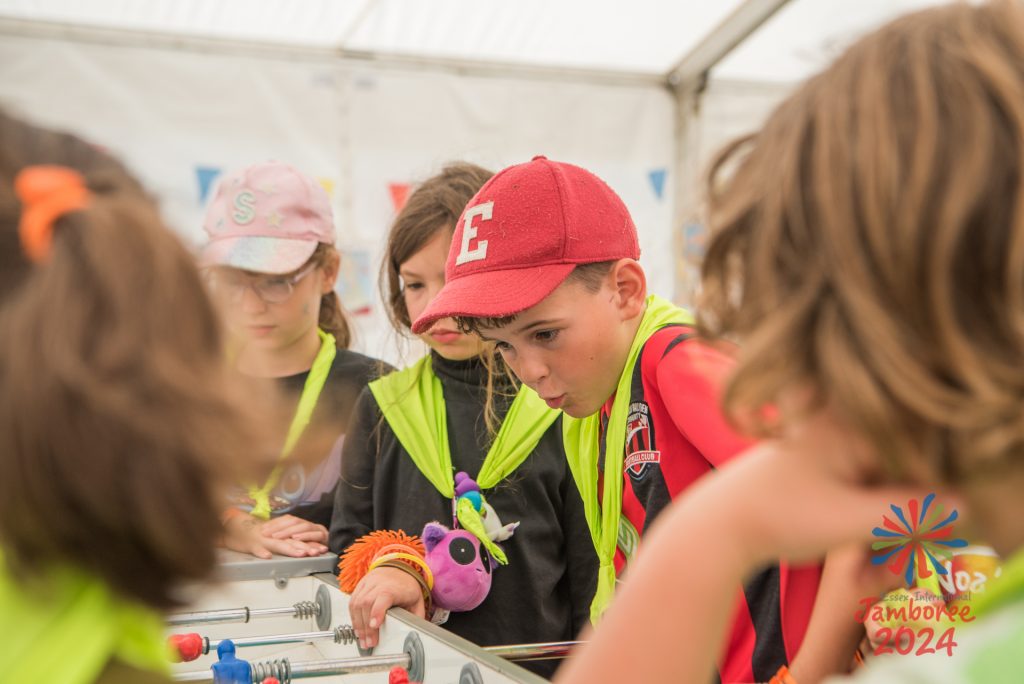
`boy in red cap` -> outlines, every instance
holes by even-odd
[[[616,579],[635,554],[641,536],[669,502],[701,476],[749,446],[729,428],[720,412],[717,387],[732,365],[728,356],[691,338],[691,315],[661,298],[647,295],[635,226],[624,203],[601,179],[579,167],[536,156],[531,162],[507,168],[492,178],[468,204],[456,227],[446,267],[446,285],[412,328],[423,333],[436,321],[449,316],[494,342],[513,371],[552,407],[562,409],[566,453],[584,501],[588,522],[601,565],[591,616],[595,622],[611,600]],[[718,668],[721,681],[766,681],[795,655],[806,630],[818,581],[818,569],[771,565],[752,577],[737,595],[730,637]]]

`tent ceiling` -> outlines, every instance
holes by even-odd
[[[932,5],[941,4],[941,0],[797,0],[792,0],[769,19],[713,69],[713,77],[733,80],[786,82],[800,80],[825,67],[838,53],[859,36],[900,15]]]
[[[295,47],[354,56],[395,57],[426,62],[453,62],[598,72],[664,78],[703,40],[743,5],[771,4],[765,0],[629,0],[314,0],[0,0],[0,18],[245,43]],[[931,4],[937,0],[792,0],[737,47],[712,73],[716,77],[745,80],[791,81],[801,79],[824,65],[835,52],[858,35],[896,15]]]
[[[658,75],[666,73],[687,51],[735,8],[743,0],[717,0],[713,2],[666,2],[662,0],[513,0],[219,0],[0,0],[0,16],[18,19],[334,50],[342,52],[421,58],[425,60],[458,60]]]

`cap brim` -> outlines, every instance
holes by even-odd
[[[315,251],[318,244],[317,240],[300,240],[279,238],[247,236],[249,237],[228,237],[210,242],[199,253],[200,262],[204,267],[223,266],[262,273],[275,274],[289,273],[298,269],[306,263]]]
[[[415,334],[425,333],[436,320],[452,317],[498,318],[517,314],[538,304],[561,284],[575,268],[575,264],[553,264],[526,268],[480,272],[469,275],[447,282],[440,292],[423,313],[413,324],[412,329]]]

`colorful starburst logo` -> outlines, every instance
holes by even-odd
[[[886,564],[895,575],[903,575],[909,587],[913,585],[916,578],[929,578],[934,572],[944,576],[948,573],[942,561],[949,559],[953,549],[967,547],[967,540],[952,537],[953,528],[952,524],[958,517],[958,512],[954,509],[943,519],[944,509],[940,503],[931,508],[936,496],[932,493],[925,497],[922,503],[915,499],[908,501],[906,510],[895,505],[889,505],[898,522],[887,515],[883,516],[883,527],[875,527],[872,532],[877,539],[872,545],[872,549],[876,552],[871,562],[876,565]]]

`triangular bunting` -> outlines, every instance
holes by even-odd
[[[401,211],[407,201],[410,189],[410,185],[406,183],[389,183],[388,187],[395,212]]]
[[[664,188],[667,172],[665,168],[651,170],[648,175],[651,185],[656,195],[659,200],[663,198]]]
[[[196,166],[195,171],[199,187],[199,200],[200,204],[205,204],[214,180],[223,172],[219,167],[214,167]]]
[[[333,180],[329,178],[321,178],[317,178],[318,182],[328,195],[329,197],[333,199],[335,184]]]

